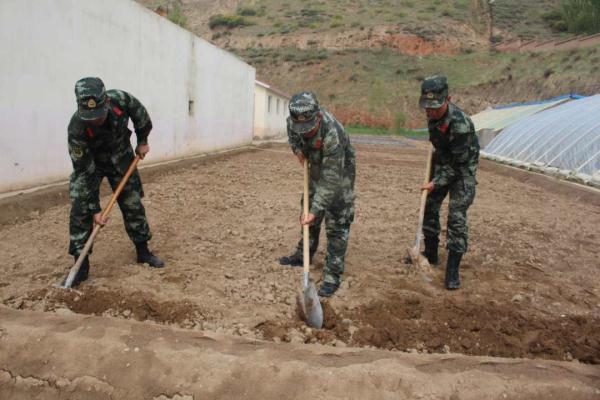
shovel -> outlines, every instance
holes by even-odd
[[[422,272],[422,268],[427,268],[430,266],[428,260],[420,252],[420,246],[422,239],[422,231],[425,208],[428,191],[423,188],[421,195],[420,207],[418,225],[414,247],[407,249],[408,256],[405,259],[407,263],[412,265],[416,270],[420,272],[422,277],[429,282],[432,280]],[[433,151],[432,147],[430,145],[428,153],[425,176],[423,185],[429,183],[431,172],[432,157]]]
[[[90,236],[85,244],[85,245],[76,262],[71,269],[66,279],[63,284],[58,284],[57,287],[65,289],[70,288],[75,278],[97,235],[102,227],[101,225],[95,225]],[[103,219],[108,216],[129,178],[135,170],[140,159],[140,157],[136,156],[129,167],[112,196],[107,206],[101,214]]]
[[[309,249],[309,225],[303,225],[303,289],[297,298],[304,319],[308,326],[318,329],[322,329],[323,319],[323,311],[321,305],[314,283],[309,280],[309,266],[310,262]],[[304,181],[303,204],[303,216],[309,215],[308,161],[304,160]]]

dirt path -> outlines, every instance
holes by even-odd
[[[91,279],[77,292],[63,292],[49,286],[62,279],[72,262],[66,253],[68,205],[55,206],[28,221],[0,228],[0,303],[14,309],[67,313],[69,309],[78,313],[162,323],[195,330],[285,342],[333,344],[338,347],[375,347],[419,353],[460,353],[476,355],[582,361],[597,364],[600,360],[600,280],[598,276],[600,239],[600,206],[570,188],[519,181],[484,165],[480,172],[477,198],[470,212],[471,246],[463,265],[463,289],[455,293],[443,290],[443,270],[428,271],[433,280],[430,284],[408,270],[401,262],[407,246],[412,244],[425,151],[419,148],[358,144],[357,217],[351,233],[346,279],[338,296],[325,304],[327,315],[326,330],[308,331],[296,317],[294,297],[301,284],[300,270],[281,268],[275,260],[293,249],[300,233],[297,223],[302,176],[301,169],[284,145],[194,162],[145,180],[146,206],[154,236],[152,247],[168,261],[168,267],[159,272],[133,263],[135,253],[127,238],[118,212],[114,212],[109,226],[101,233],[93,253]],[[314,262],[313,278],[320,278],[325,254],[322,245]]]

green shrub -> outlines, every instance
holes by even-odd
[[[209,21],[209,25],[210,29],[215,29],[220,27],[224,27],[230,29],[238,27],[251,25],[251,23],[242,16],[236,15],[231,15],[217,14],[210,17]]]
[[[551,22],[563,20],[563,15],[560,9],[557,8],[547,12],[543,13],[541,17],[545,21],[550,23]]]
[[[169,11],[167,17],[170,21],[180,26],[185,28],[185,27],[187,23],[187,19],[178,5],[175,5],[174,8]]]
[[[390,131],[395,134],[400,134],[405,126],[407,119],[406,115],[402,112],[397,112],[394,117],[394,118]]]
[[[562,18],[566,25],[569,32],[576,33],[584,33],[591,34],[600,32],[600,0],[561,0],[561,6]]]
[[[259,12],[255,9],[251,7],[245,6],[247,7],[243,7],[239,6],[236,12],[237,12],[238,15],[245,16],[256,16],[258,13]]]

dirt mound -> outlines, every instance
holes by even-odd
[[[307,327],[301,317],[301,312],[297,306],[295,320],[283,322],[279,320],[271,320],[260,323],[254,328],[262,332],[263,338],[268,340],[298,343],[336,343],[340,338],[349,342],[350,338],[348,330],[344,328],[340,317],[328,301],[322,301],[321,304],[323,311],[323,329],[314,329]]]
[[[256,326],[263,334],[264,338],[276,341],[332,344],[371,347],[414,352],[440,353],[457,352],[467,354],[506,357],[523,357],[568,360],[576,359],[582,362],[600,364],[600,333],[597,329],[600,324],[600,318],[572,315],[559,318],[536,316],[527,316],[519,306],[514,304],[502,304],[494,300],[483,303],[446,299],[440,302],[421,294],[403,293],[338,314],[329,302],[323,302],[324,326],[322,330],[314,330],[306,327],[300,319],[285,322],[269,321]]]
[[[0,398],[13,400],[28,399],[84,399],[88,400],[127,399],[181,400],[185,399],[256,400],[287,399],[455,399],[468,400],[491,399],[531,400],[552,399],[587,400],[597,399],[600,394],[600,367],[585,364],[538,360],[518,360],[450,355],[411,354],[361,349],[346,349],[298,344],[280,345],[261,341],[173,328],[150,323],[94,316],[54,315],[46,313],[18,311],[0,306]]]
[[[434,352],[460,352],[465,354],[510,357],[537,357],[562,360],[575,358],[581,361],[596,364],[600,363],[600,333],[597,328],[600,324],[600,319],[596,317],[566,316],[559,318],[525,315],[518,305],[512,304],[502,304],[494,300],[477,303],[469,301],[463,302],[447,299],[440,303],[425,297],[414,295],[397,295],[386,300],[366,305],[359,310],[356,316],[363,326],[353,337],[353,342],[362,345],[371,345],[381,348],[405,350],[410,349]]]
[[[148,320],[160,323],[175,324],[192,327],[200,321],[208,319],[206,314],[195,304],[188,300],[166,301],[159,301],[146,292],[136,291],[128,293],[121,290],[109,290],[101,289],[91,286],[86,286],[81,290],[43,289],[31,292],[22,298],[14,298],[7,300],[4,304],[19,309],[42,309],[46,311],[54,311],[66,308],[78,314],[84,314],[130,318],[140,321]]]

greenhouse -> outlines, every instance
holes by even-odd
[[[559,105],[524,118],[508,126],[489,143],[482,152],[482,157],[539,172],[547,173],[594,186],[600,187],[600,94]]]

